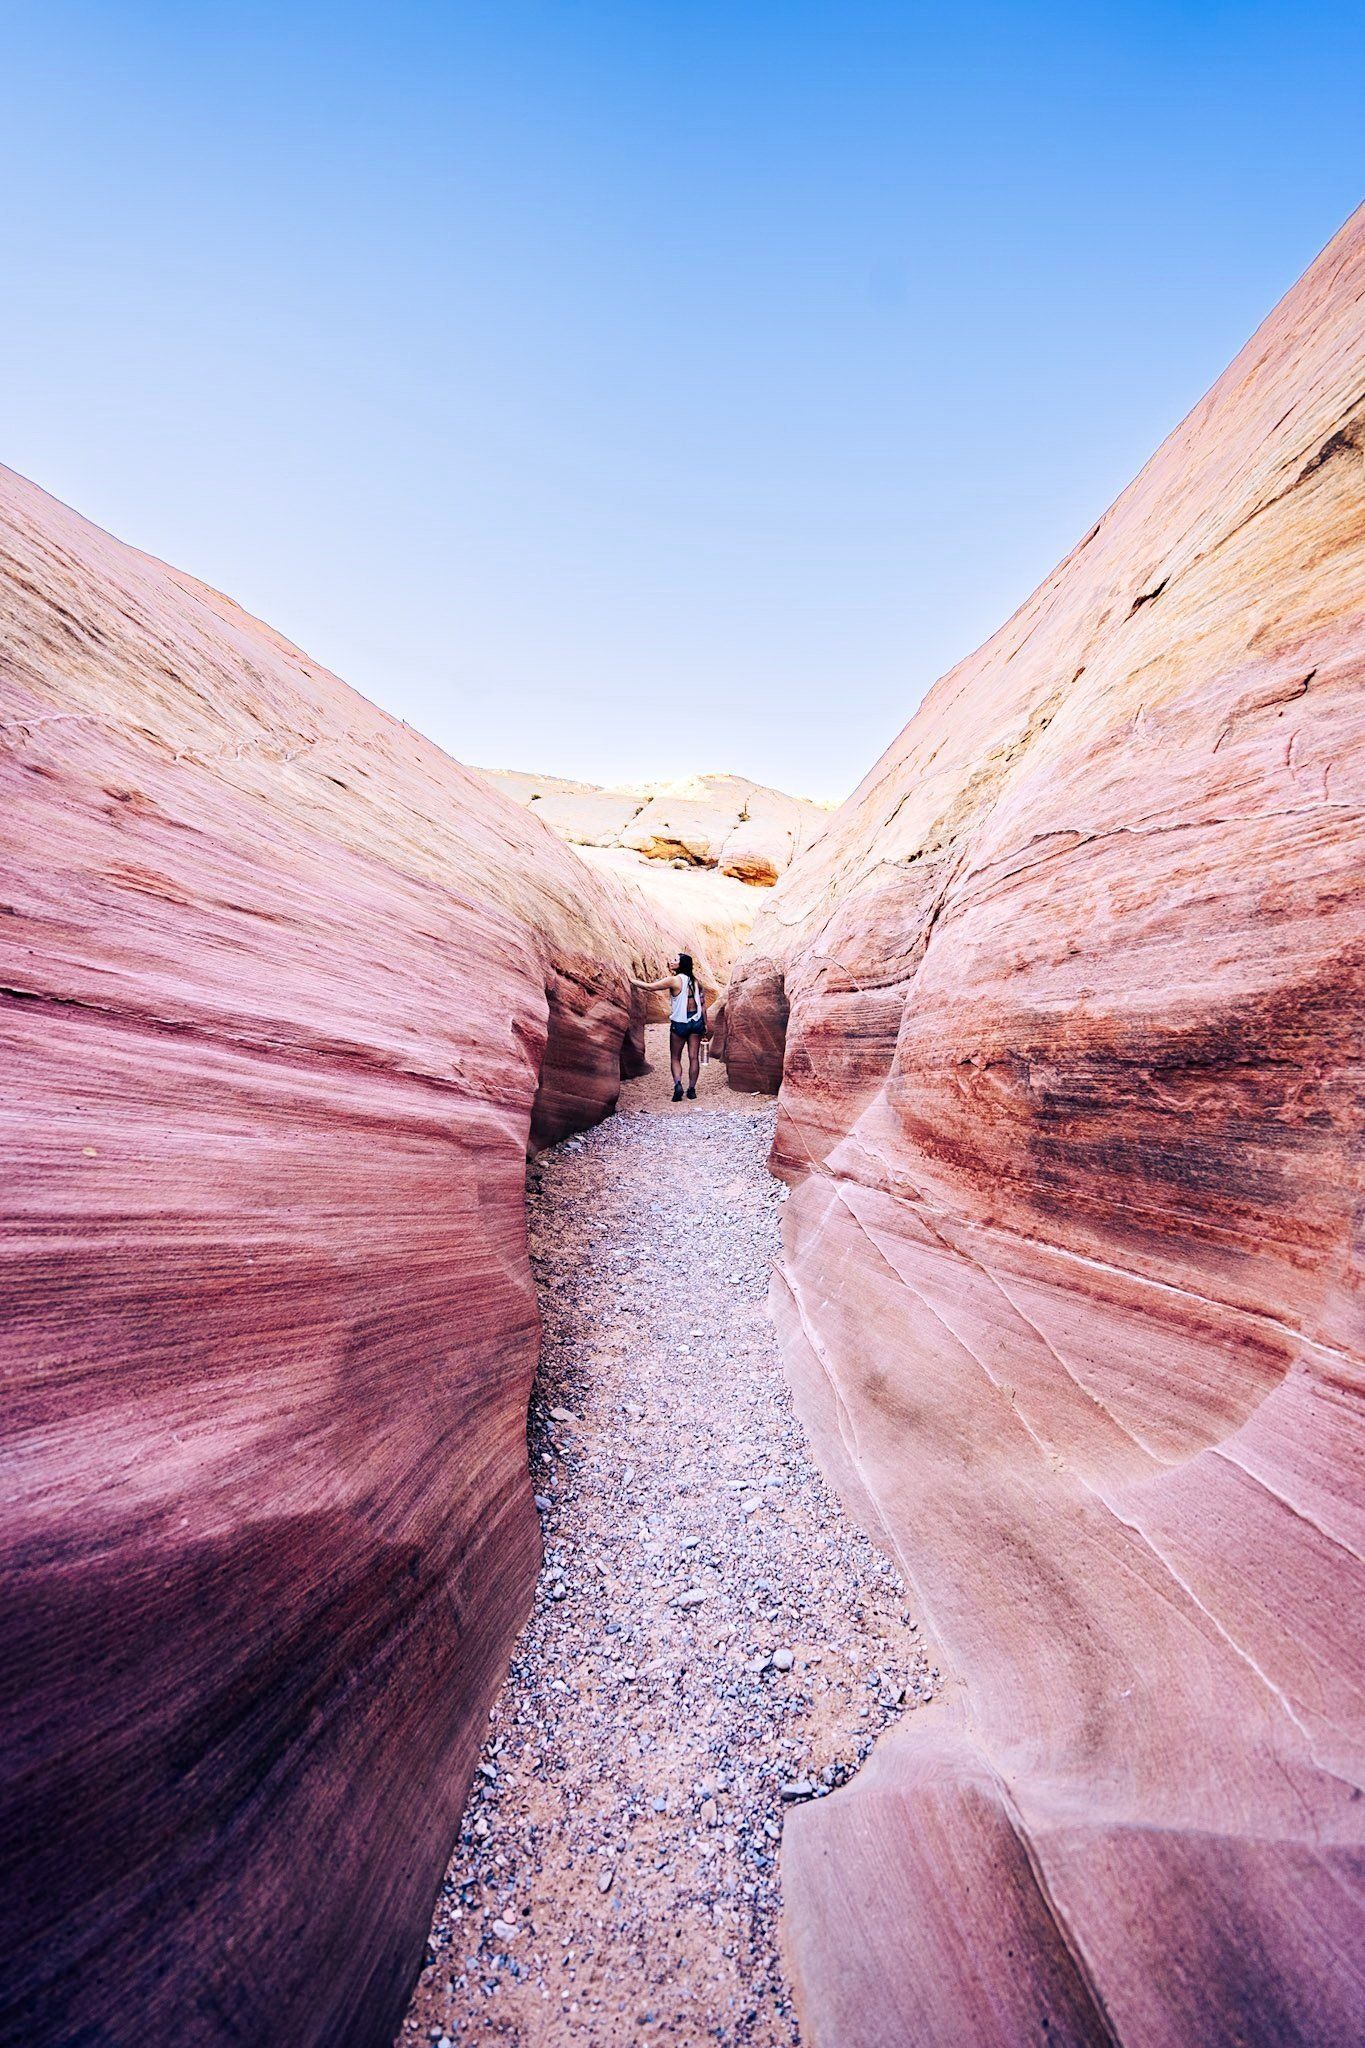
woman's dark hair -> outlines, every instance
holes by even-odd
[[[693,978],[695,973],[693,959],[690,953],[682,952],[678,958],[678,973]]]

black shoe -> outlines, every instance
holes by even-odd
[[[696,1099],[697,1092],[695,1086],[689,1086],[686,1091],[687,1099]]]
[[[676,1102],[683,1100],[683,1089],[680,1081],[674,1085],[672,1100]]]

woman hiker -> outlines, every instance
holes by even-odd
[[[687,1048],[689,1067],[687,1098],[696,1099],[701,1043],[707,1028],[705,997],[696,975],[692,955],[684,952],[679,954],[676,973],[657,981],[636,983],[642,990],[667,991],[671,994],[669,1047],[674,1103],[683,1099],[682,1050]]]

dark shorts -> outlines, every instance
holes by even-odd
[[[695,1035],[700,1035],[703,1029],[703,1025],[701,1019],[692,1019],[682,1023],[670,1019],[670,1029],[673,1036],[684,1040]]]

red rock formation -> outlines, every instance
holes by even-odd
[[[216,594],[111,540],[21,481],[0,473],[3,745],[0,749],[0,1029],[3,1033],[6,1476],[3,1534],[0,2038],[18,2043],[372,2043],[388,2038],[414,1974],[486,1710],[528,1600],[539,1547],[525,1471],[524,1416],[538,1329],[523,1240],[525,1149],[606,1114],[615,1097],[631,970],[662,971],[656,925],[521,811]]]
[[[811,2041],[833,2048],[928,2042],[1347,2043],[1365,2039],[1362,1333],[1359,1254],[1365,847],[1365,216],[1356,216],[1102,521],[988,645],[944,679],[819,843],[775,890],[728,1004],[729,1056],[769,1075],[789,1002],[777,1163],[794,1181],[776,1309],[801,1409],[845,1495],[899,1554],[935,1631],[945,1691],[890,1739],[850,1790],[795,1817],[783,1848],[789,1939]]]
[[[727,997],[725,1034],[721,1046],[713,1045],[713,1055],[726,1060],[730,1086],[741,1091],[777,1094],[781,1086],[788,1019],[788,1007],[781,973],[770,960],[750,955],[743,958],[742,968]]]

